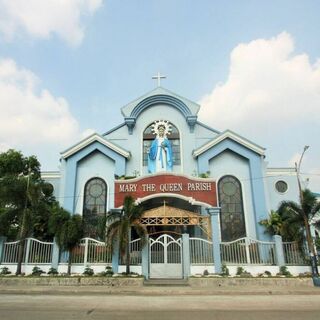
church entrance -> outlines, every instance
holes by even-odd
[[[154,198],[143,204],[146,209],[139,222],[146,227],[149,235],[149,246],[148,257],[149,277],[157,279],[171,279],[169,278],[182,279],[184,276],[183,264],[184,260],[182,235],[187,233],[191,237],[195,237],[208,238],[211,232],[208,216],[203,216],[199,213],[201,207],[193,206],[180,199],[165,197],[161,198]]]
[[[182,259],[182,253],[181,246],[182,248],[181,238],[176,239],[172,236],[168,234],[163,234],[155,238],[150,237],[149,242],[149,259],[150,263],[149,270],[150,278],[183,278]]]

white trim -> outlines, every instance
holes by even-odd
[[[209,149],[218,144],[222,141],[228,138],[233,140],[259,154],[264,157],[265,152],[265,148],[263,148],[236,134],[229,130],[227,130],[222,133],[218,135],[210,141],[199,148],[193,151],[193,157],[195,158],[197,157]]]
[[[61,175],[59,171],[44,171],[39,174],[41,174],[41,178],[44,179],[58,179],[62,176]]]
[[[267,168],[266,171],[266,175],[269,176],[291,176],[296,175],[296,169],[294,168]]]
[[[152,194],[142,198],[137,198],[135,202],[137,203],[135,204],[139,204],[148,200],[155,198],[163,197],[167,197],[178,198],[184,200],[188,202],[192,205],[197,205],[205,207],[211,207],[213,206],[209,204],[204,202],[196,201],[194,198],[181,195],[182,194],[168,193],[158,193],[156,194]],[[121,208],[123,207],[118,207]]]
[[[96,133],[93,134],[72,147],[62,152],[61,153],[62,158],[66,159],[67,158],[79,151],[85,147],[96,141],[99,142],[110,149],[121,155],[126,158],[130,158],[130,152],[127,151],[117,146]]]

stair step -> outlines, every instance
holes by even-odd
[[[185,286],[189,286],[188,280],[184,279],[150,279],[144,281],[144,286],[164,286],[168,287]]]

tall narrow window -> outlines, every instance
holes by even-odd
[[[172,148],[173,160],[173,165],[180,165],[181,163],[180,148],[180,137],[178,129],[171,123],[170,122],[171,128],[171,133],[166,137],[170,140]],[[153,124],[152,122],[145,130],[143,134],[143,166],[147,166],[148,164],[148,151],[150,148],[152,142],[156,137],[154,133],[153,135],[152,128]]]
[[[95,238],[99,238],[99,229],[102,222],[106,214],[107,196],[107,186],[104,180],[100,178],[93,178],[88,181],[85,186],[84,192],[84,196],[83,217],[84,223],[85,235]]]
[[[239,180],[232,176],[228,175],[221,178],[218,185],[219,204],[221,208],[220,222],[221,226],[221,235],[222,241],[232,241],[242,237],[246,237],[245,220],[243,206],[243,202],[241,186]]]

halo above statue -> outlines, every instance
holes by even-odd
[[[164,136],[170,135],[172,130],[172,128],[170,122],[167,120],[156,120],[152,126],[152,133],[158,136],[159,136],[159,129],[162,128],[164,129]]]

